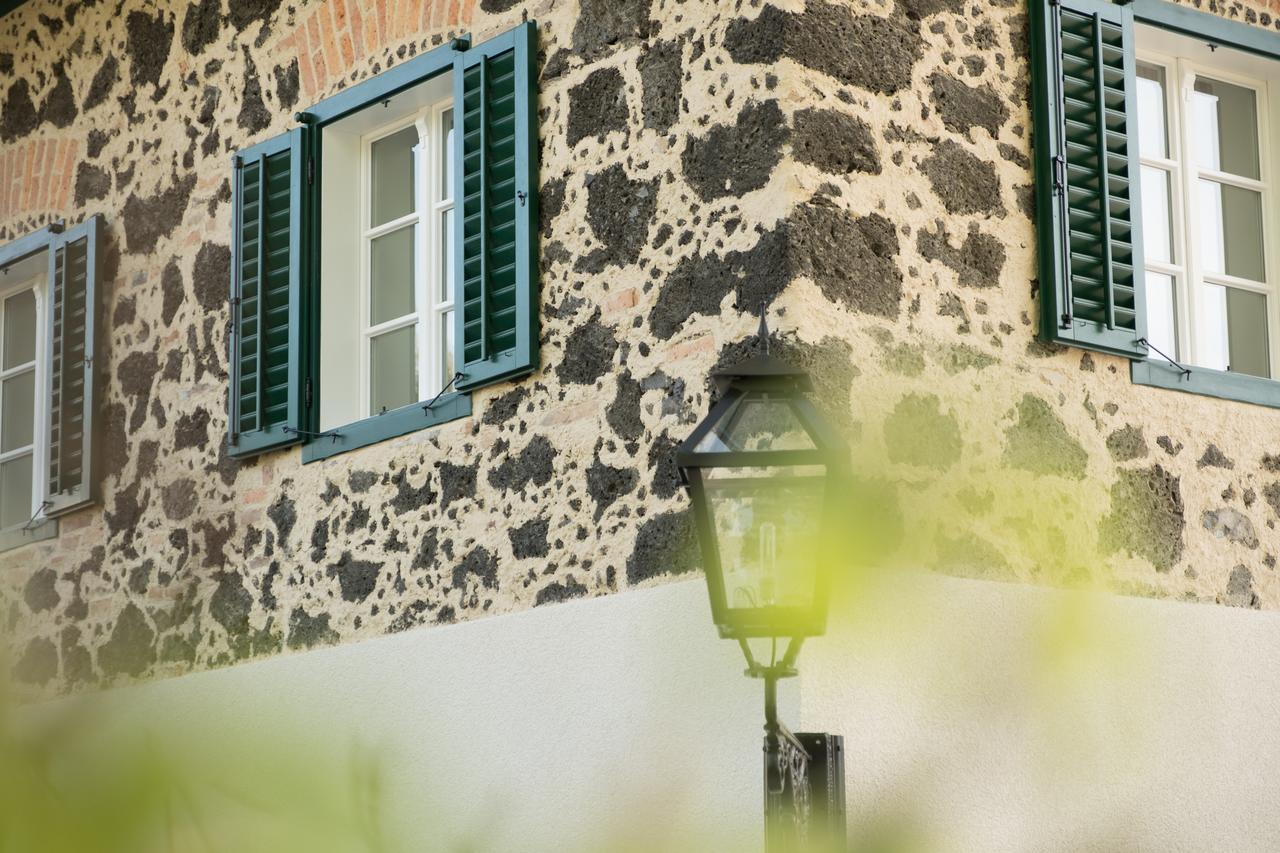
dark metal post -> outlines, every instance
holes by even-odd
[[[837,735],[806,733],[794,734],[777,718],[777,679],[796,674],[794,669],[785,664],[781,666],[761,667],[753,673],[765,681],[764,787],[765,853],[833,853],[845,849],[846,828],[843,753],[843,738]]]

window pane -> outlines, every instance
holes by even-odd
[[[3,342],[3,367],[7,369],[35,361],[36,317],[34,290],[25,290],[6,299],[4,305]]]
[[[415,350],[415,324],[377,336],[372,340],[371,389],[371,415],[395,409],[419,400]]]
[[[1162,67],[1146,63],[1138,62],[1137,67],[1137,83],[1140,155],[1145,157],[1166,158],[1168,153],[1165,101],[1165,73]]]
[[[1169,263],[1173,262],[1172,249],[1172,223],[1168,172],[1159,168],[1143,166],[1141,172],[1143,246],[1147,260]]]
[[[1267,338],[1266,297],[1261,294],[1234,288],[1225,288],[1227,292],[1226,302],[1229,348],[1229,371],[1269,378],[1269,351]]]
[[[0,385],[0,453],[31,445],[33,441],[34,428],[35,376],[33,369],[4,380]]]
[[[414,309],[414,244],[415,226],[409,225],[371,241],[371,324],[375,325],[412,313]]]
[[[1199,234],[1205,271],[1221,273],[1260,282],[1266,280],[1263,251],[1262,208],[1261,193],[1203,179],[1199,183]]]
[[[440,290],[439,299],[443,304],[453,301],[453,278],[455,273],[454,254],[455,229],[454,224],[454,208],[443,211],[441,223],[440,274]]]
[[[1147,338],[1157,350],[1172,359],[1178,359],[1177,349],[1176,320],[1174,281],[1172,276],[1148,271],[1145,277],[1148,313],[1148,327]],[[1156,352],[1152,352],[1149,357],[1161,358]]]
[[[441,334],[439,339],[443,342],[441,363],[442,367],[442,387],[452,379],[455,373],[454,358],[454,346],[455,342],[454,331],[454,314],[452,310],[441,314],[441,321],[442,325]]]
[[[375,227],[410,213],[414,211],[415,150],[418,143],[418,131],[413,125],[372,143],[371,148],[371,225]]]
[[[443,143],[440,147],[441,200],[453,199],[452,175],[450,171],[452,148],[454,143],[453,122],[453,111],[450,109],[443,112],[442,116],[443,130]]]
[[[31,517],[33,508],[32,453],[0,463],[0,527],[8,528],[25,524]]]
[[[1202,306],[1201,333],[1201,364],[1206,367],[1265,377],[1269,376],[1269,353],[1267,337],[1266,296],[1254,292],[1217,285],[1206,285]]]
[[[1203,77],[1196,77],[1191,104],[1191,129],[1195,163],[1201,168],[1216,170],[1255,179],[1259,179],[1258,122],[1256,99],[1253,90]]]

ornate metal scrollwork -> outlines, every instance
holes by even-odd
[[[809,774],[810,758],[803,745],[786,727],[779,724],[776,731],[765,735],[765,808],[768,852],[805,850],[809,843],[809,829],[812,813],[812,795]]]

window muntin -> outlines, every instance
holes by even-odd
[[[1139,27],[1137,135],[1142,163],[1142,225],[1148,316],[1148,338],[1156,349],[1174,359],[1212,369],[1270,377],[1279,351],[1272,329],[1277,328],[1273,240],[1267,232],[1276,199],[1271,187],[1269,116],[1273,87],[1264,61],[1224,48],[1212,52],[1202,43],[1145,27]]]
[[[16,529],[24,525],[37,513],[42,494],[43,446],[41,424],[42,348],[41,320],[44,276],[37,276],[8,287],[0,288],[0,530]]]

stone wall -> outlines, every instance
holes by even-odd
[[[58,538],[0,554],[0,579],[20,677],[48,688],[189,671],[243,659],[623,590],[695,570],[691,531],[671,452],[708,407],[707,371],[750,350],[759,306],[768,305],[778,349],[814,370],[823,399],[876,472],[900,523],[927,526],[906,554],[943,570],[1054,583],[1094,579],[1121,591],[1250,606],[1279,607],[1280,454],[1267,433],[1280,419],[1272,410],[1131,386],[1126,362],[1037,342],[1025,7],[1019,1],[709,2],[670,0],[495,0],[141,3],[27,3],[0,21],[0,242],[55,220],[104,213],[108,224],[101,366],[105,460],[100,504],[62,519]],[[472,417],[306,466],[295,447],[238,463],[224,453],[230,152],[289,128],[294,111],[466,30],[483,40],[528,16],[540,24],[542,367],[536,375],[475,393]],[[1212,11],[1276,30],[1264,5],[1212,4]]]

